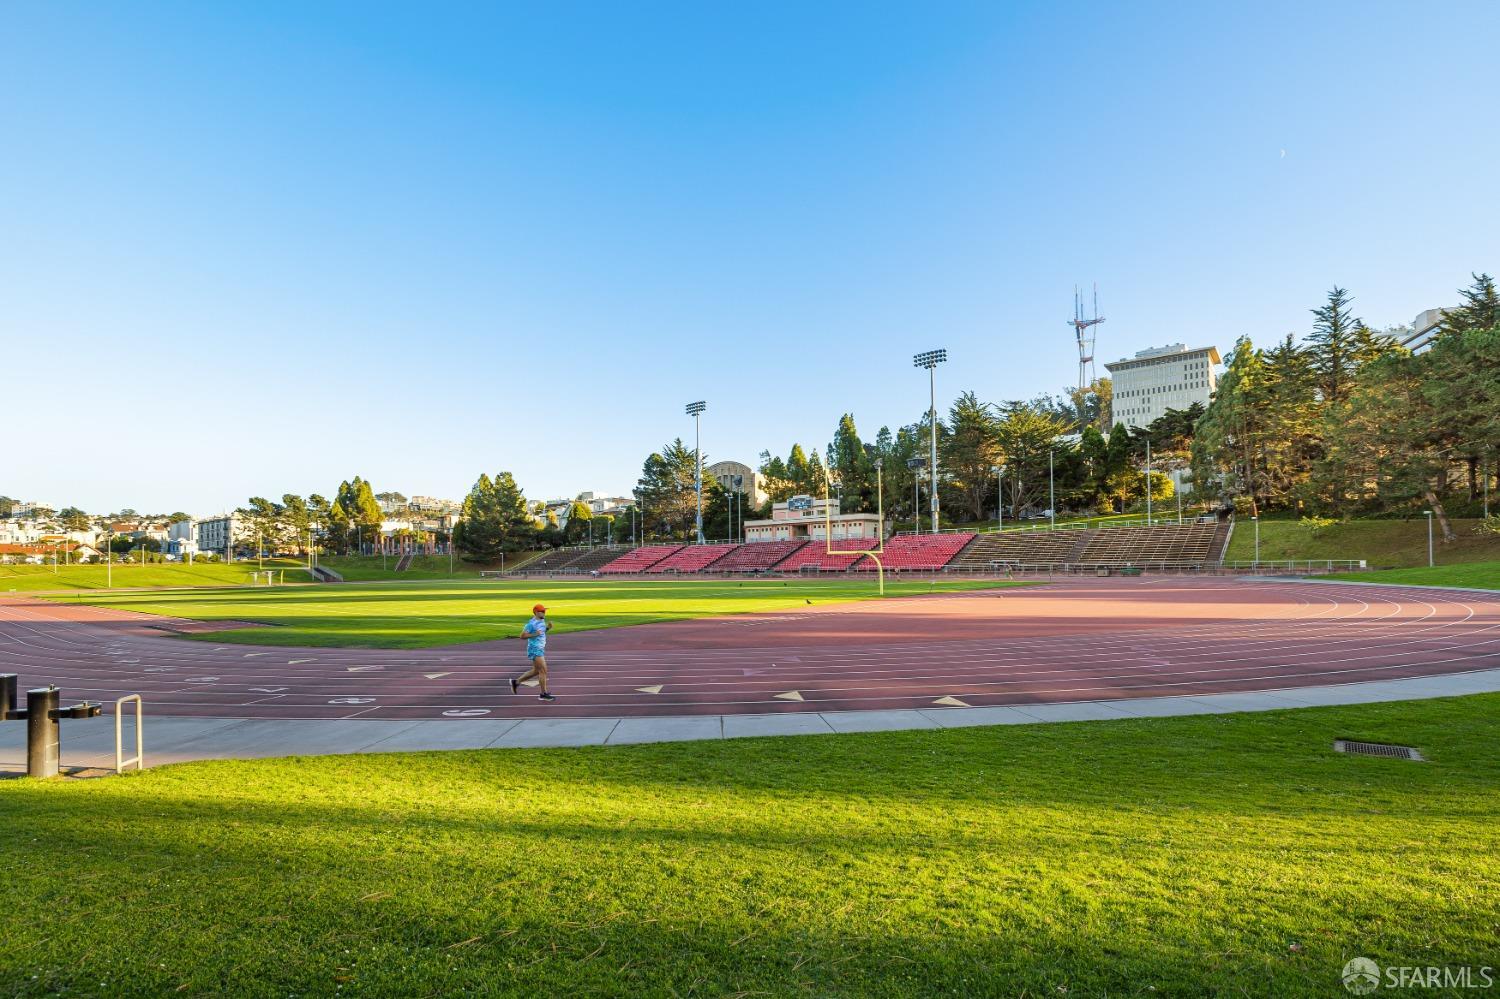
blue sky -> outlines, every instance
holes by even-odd
[[[827,444],[840,413],[852,411],[863,435],[916,418],[927,399],[912,352],[945,345],[939,404],[966,388],[994,401],[1059,390],[1076,377],[1069,327],[1074,284],[1100,285],[1100,360],[1171,341],[1227,347],[1242,333],[1264,342],[1308,327],[1308,312],[1334,282],[1352,289],[1358,315],[1381,327],[1451,301],[1472,270],[1500,270],[1493,38],[1500,36],[1500,7],[1492,3],[1175,5],[587,4],[488,5],[12,3],[0,6],[0,341],[8,431],[0,452],[0,493],[87,508],[215,511],[259,494],[325,492],[356,473],[409,494],[461,496],[481,471],[512,470],[531,497],[629,489],[647,452],[693,429],[682,404],[706,398],[704,450],[715,459]]]

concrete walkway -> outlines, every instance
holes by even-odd
[[[1199,715],[1422,699],[1500,691],[1500,669],[1428,677],[1186,697],[1155,697],[982,707],[609,718],[536,718],[520,720],[278,720],[149,716],[144,721],[147,766],[207,759],[233,759],[380,752],[585,746],[787,735],[802,735]],[[114,718],[62,722],[63,767],[112,768],[114,764]],[[24,772],[26,724],[12,721],[0,724],[0,773]],[[126,756],[133,754],[133,733],[128,715],[125,724]]]

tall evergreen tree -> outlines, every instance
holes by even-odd
[[[1337,402],[1347,394],[1350,381],[1360,362],[1361,347],[1365,338],[1360,331],[1364,326],[1363,321],[1352,316],[1351,298],[1345,289],[1335,286],[1329,293],[1326,304],[1312,311],[1315,317],[1312,334],[1308,337],[1307,347],[1320,392],[1325,402]]]
[[[1487,273],[1471,274],[1474,283],[1468,288],[1458,290],[1464,304],[1454,309],[1443,311],[1440,331],[1446,334],[1488,330],[1500,328],[1500,297],[1497,293],[1494,279]]]
[[[971,522],[984,519],[986,502],[996,497],[995,473],[991,470],[1001,463],[1003,458],[999,436],[999,422],[991,405],[980,401],[972,390],[958,396],[950,408],[947,423],[948,432],[943,438],[939,464],[948,480],[950,499]],[[1050,418],[1061,422],[1061,418],[1048,414]]]
[[[841,418],[833,439],[828,448],[829,467],[834,479],[841,488],[843,512],[874,512],[876,506],[874,472],[871,456],[858,435],[852,415],[846,413]]]

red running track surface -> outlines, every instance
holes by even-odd
[[[1147,576],[1140,579],[1093,579],[1022,588],[916,597],[562,635],[548,643],[555,704],[510,694],[506,679],[524,670],[524,643],[515,641],[411,651],[261,647],[176,639],[148,626],[161,618],[12,596],[0,598],[0,672],[18,672],[22,689],[51,682],[62,688],[64,699],[112,700],[139,691],[153,714],[282,718],[586,717],[929,707],[946,696],[974,706],[1250,691],[1500,669],[1500,594],[1307,582]]]

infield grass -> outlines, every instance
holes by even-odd
[[[199,635],[216,643],[235,642],[267,645],[414,648],[516,637],[537,601],[547,605],[557,633],[732,614],[774,611],[876,598],[874,578],[825,580],[534,580],[419,581],[252,589],[79,594],[57,599],[206,621],[235,619],[274,626]],[[1022,584],[967,580],[887,582],[887,595],[896,596]]]
[[[0,980],[7,995],[370,996],[1338,996],[1341,967],[1355,955],[1386,965],[1476,966],[1500,961],[1500,695],[1242,715],[551,750],[378,755],[190,764],[97,781],[0,781],[5,905],[0,907]],[[1417,745],[1431,762],[1340,756],[1330,750],[1338,736]]]
[[[1332,574],[1324,578],[1410,585],[1421,585],[1487,589],[1500,589],[1500,561],[1492,561],[1443,566],[1364,572]]]
[[[113,588],[146,587],[220,587],[228,585],[249,585],[254,571],[262,568],[284,570],[286,582],[309,582],[310,578],[303,563],[293,560],[267,560],[262,565],[253,560],[231,563],[148,563],[144,565],[118,562],[111,567],[100,564],[58,566],[56,572],[51,565],[0,565],[0,591],[103,590],[112,581]]]

